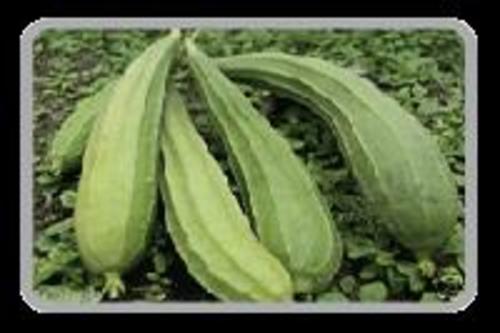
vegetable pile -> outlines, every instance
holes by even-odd
[[[394,100],[366,79],[349,70],[322,59],[275,52],[263,52],[220,58],[210,58],[190,39],[176,30],[154,42],[128,66],[125,72],[94,95],[81,101],[56,134],[47,157],[55,178],[82,169],[75,200],[74,227],[79,254],[88,272],[105,278],[101,291],[111,298],[119,298],[127,289],[121,278],[140,264],[155,234],[154,222],[158,214],[164,214],[165,229],[192,277],[207,291],[218,299],[228,301],[284,301],[310,294],[323,294],[322,298],[343,299],[343,293],[331,290],[332,283],[341,269],[347,246],[339,229],[336,215],[332,213],[318,183],[288,141],[253,104],[236,82],[264,86],[278,95],[295,101],[317,115],[338,141],[342,155],[367,201],[366,209],[375,216],[374,220],[390,232],[393,239],[410,251],[425,274],[434,275],[433,257],[442,252],[454,234],[460,214],[460,203],[454,179],[445,158],[428,130]],[[209,122],[224,145],[242,200],[236,197],[229,181],[190,117],[182,95],[176,86],[182,78],[175,75],[183,59],[187,60],[190,76],[197,86],[197,94],[208,110]],[[374,301],[386,298],[384,286],[375,282],[363,286],[359,293]],[[346,279],[344,294],[348,294],[349,285]]]

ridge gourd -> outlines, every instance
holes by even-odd
[[[247,219],[230,189],[224,174],[214,158],[210,154],[206,145],[194,126],[179,94],[172,85],[167,93],[161,143],[163,160],[159,184],[165,205],[165,217],[166,225],[176,248],[192,276],[212,294],[225,301],[265,301],[272,302],[290,300],[292,296],[292,287],[289,274],[277,259],[269,253],[255,237]]]
[[[446,161],[430,134],[414,117],[401,108],[397,102],[384,94],[371,83],[349,71],[317,58],[309,58],[270,52],[220,58],[217,63],[223,71],[233,78],[260,83],[306,105],[324,119],[340,139],[344,155],[359,183],[378,214],[379,218],[403,245],[413,250],[416,256],[424,260],[429,258],[448,238],[457,219],[459,206],[456,188]]]
[[[186,41],[189,64],[202,96],[208,106],[209,111],[231,157],[231,165],[244,192],[259,238],[272,253],[278,257],[291,274],[295,292],[309,292],[318,291],[326,287],[339,268],[342,257],[342,247],[339,233],[313,179],[304,166],[283,137],[274,130],[263,116],[258,113],[236,85],[224,76],[213,61],[195,46],[191,41]]]
[[[136,264],[146,248],[150,228],[155,212],[157,188],[157,169],[159,154],[159,138],[165,82],[177,53],[180,40],[180,31],[172,31],[170,35],[155,42],[130,64],[123,76],[116,82],[113,92],[105,109],[93,128],[84,155],[82,173],[78,188],[75,212],[75,225],[78,247],[84,264],[93,273],[106,275],[106,284],[103,290],[113,298],[125,289],[119,276]]]
[[[64,121],[55,135],[49,150],[48,159],[52,173],[57,176],[70,172],[78,168],[81,164],[81,159],[84,153],[88,138],[92,130],[96,117],[101,114],[103,109],[105,109],[114,87],[115,81],[111,81],[95,94],[80,100],[77,104],[74,112],[69,115]]]

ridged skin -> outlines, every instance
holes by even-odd
[[[80,252],[84,263],[89,270],[95,273],[120,274],[131,268],[141,256],[146,246],[150,227],[155,211],[157,188],[157,167],[159,155],[159,139],[165,84],[171,65],[176,55],[180,40],[180,33],[176,31],[154,43],[128,67],[125,73],[117,82],[113,93],[106,108],[93,129],[84,155],[83,168],[78,190],[75,214],[75,227]]]
[[[160,186],[166,209],[166,225],[178,252],[185,262],[190,273],[212,294],[225,301],[267,301],[271,302],[289,300],[292,296],[292,285],[288,273],[278,260],[267,251],[254,236],[246,217],[242,212],[236,199],[232,194],[226,179],[218,164],[210,154],[203,140],[197,132],[177,91],[171,86],[167,94],[161,144],[164,162],[160,182]]]
[[[255,110],[249,101],[234,83],[227,79],[217,67],[215,63],[188,41],[187,48],[189,63],[204,99],[208,104],[211,116],[230,153],[233,168],[236,172],[240,185],[244,188],[260,240],[279,258],[291,274],[296,292],[309,292],[321,290],[328,284],[340,266],[342,255],[341,239],[329,212],[322,199],[316,185],[303,164],[293,152],[286,140],[270,126],[266,119]]]
[[[459,206],[456,189],[446,162],[430,133],[412,116],[368,81],[357,76],[349,71],[322,60],[275,53],[259,53],[218,59],[219,67],[231,77],[259,82],[307,105],[325,119],[340,138],[345,155],[368,198],[372,200],[380,218],[403,244],[414,251],[418,257],[430,257],[449,236],[457,219]]]
[[[49,160],[52,172],[56,175],[59,175],[70,172],[78,168],[81,164],[81,160],[84,153],[88,138],[91,132],[97,116],[105,109],[114,87],[115,81],[111,81],[97,93],[78,102],[75,110],[63,123],[53,139],[49,152]]]

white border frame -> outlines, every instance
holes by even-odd
[[[20,295],[26,304],[33,310],[40,313],[55,312],[132,312],[136,313],[147,312],[206,312],[210,313],[229,312],[267,312],[306,313],[310,312],[335,313],[367,312],[372,313],[413,313],[417,312],[434,313],[456,313],[464,310],[477,298],[477,98],[477,38],[474,31],[466,22],[450,18],[270,18],[92,18],[42,18],[28,25],[24,30],[20,38],[21,64],[21,90],[20,141],[21,145],[20,164],[21,169],[20,188],[20,216],[21,220],[20,259]],[[184,28],[281,28],[336,28],[359,29],[450,29],[455,31],[463,38],[465,49],[466,175],[465,240],[466,245],[465,258],[465,290],[451,303],[307,303],[251,304],[229,303],[184,303],[176,302],[154,303],[143,302],[119,303],[81,304],[45,301],[34,293],[32,285],[33,264],[32,260],[33,238],[33,125],[32,121],[33,91],[33,41],[46,29],[101,29],[105,28],[120,29],[164,29],[173,27]]]

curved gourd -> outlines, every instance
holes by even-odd
[[[48,157],[52,173],[57,176],[70,172],[80,167],[82,157],[84,153],[88,138],[91,132],[97,116],[103,112],[106,107],[114,87],[115,81],[111,81],[98,92],[91,96],[85,98],[78,102],[75,111],[68,116],[56,133],[50,147]]]
[[[154,217],[157,189],[157,166],[159,155],[159,137],[163,102],[165,91],[165,83],[180,42],[180,32],[174,31],[168,36],[159,40],[145,50],[127,69],[123,76],[117,81],[106,108],[93,128],[84,156],[81,178],[79,184],[75,212],[75,227],[79,250],[84,264],[91,272],[106,275],[107,283],[104,290],[114,297],[124,289],[119,276],[130,269],[141,257],[146,246],[150,227]]]
[[[280,262],[265,249],[254,236],[247,219],[230,189],[224,174],[215,160],[210,154],[203,140],[197,132],[177,91],[171,86],[167,94],[161,144],[161,148],[164,160],[160,180],[160,186],[166,209],[166,225],[176,248],[191,274],[210,292],[219,298],[226,301],[279,301],[292,299],[292,287],[289,275]]]
[[[219,59],[220,68],[231,77],[260,82],[308,106],[325,120],[340,139],[344,155],[367,196],[372,202],[380,218],[403,245],[413,250],[418,257],[427,258],[442,245],[449,236],[457,220],[458,208],[457,192],[445,159],[428,131],[412,116],[403,110],[397,102],[384,94],[371,83],[349,71],[319,59],[287,55],[279,53],[259,53]]]
[[[188,61],[210,113],[223,139],[231,157],[232,165],[240,184],[244,189],[259,238],[282,263],[290,271],[296,292],[311,292],[320,290],[328,284],[340,266],[342,255],[341,239],[335,225],[314,181],[303,164],[293,152],[287,141],[282,137],[252,105],[235,84],[225,77],[217,67],[215,62],[209,58],[192,43],[187,41]]]

